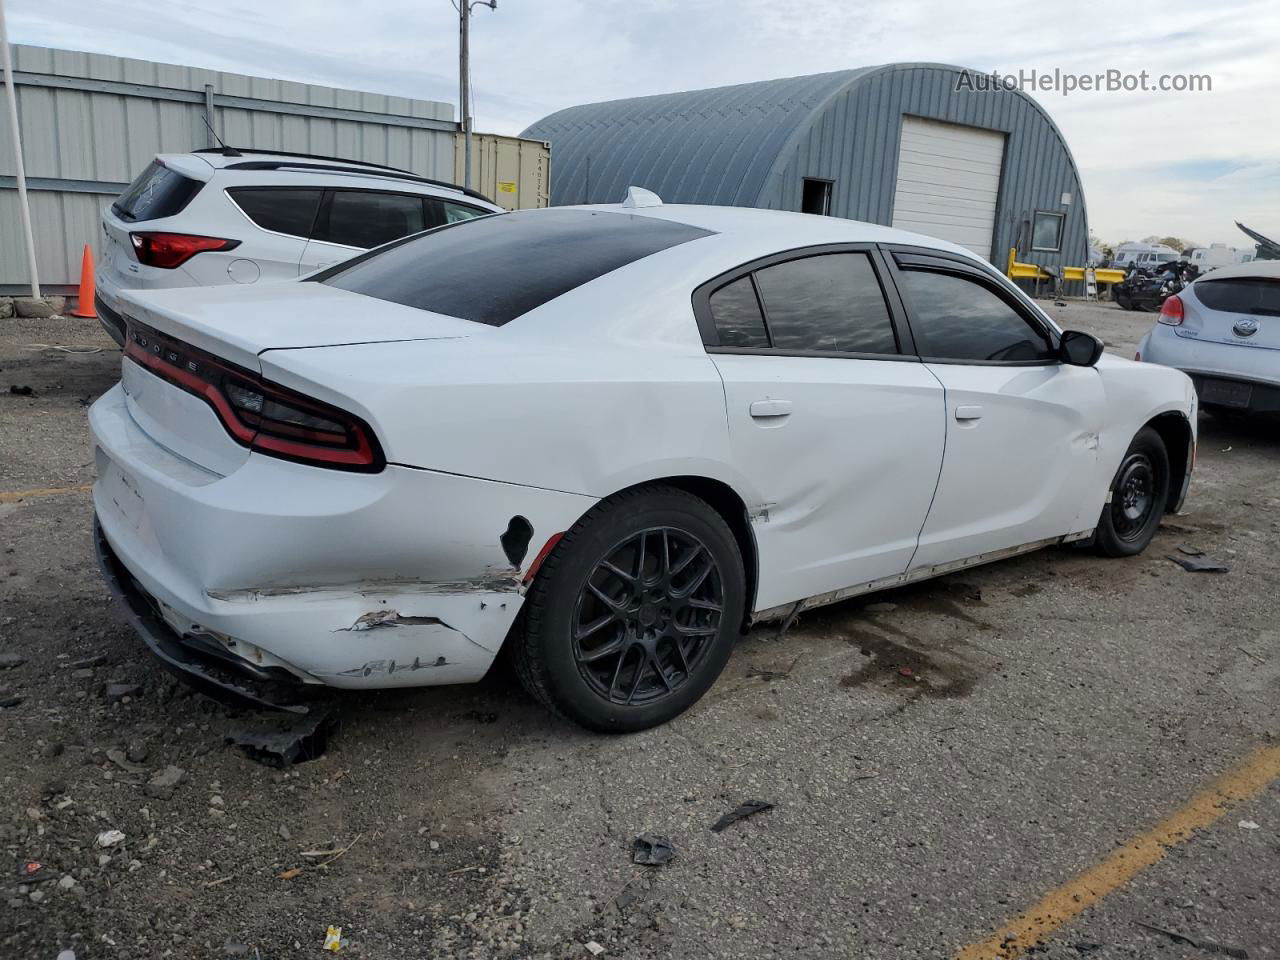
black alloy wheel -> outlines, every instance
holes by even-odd
[[[670,696],[691,678],[710,650],[724,614],[724,591],[718,566],[707,546],[688,531],[666,526],[641,530],[611,548],[588,575],[580,590],[574,614],[573,654],[583,678],[597,695],[617,705],[649,704]]]
[[[709,689],[726,665],[747,614],[746,575],[738,540],[723,516],[706,501],[683,489],[654,484],[623,491],[595,505],[559,540],[538,571],[522,609],[523,635],[512,638],[514,666],[528,692],[553,711],[591,729],[606,732],[633,732],[667,722],[689,708]]]

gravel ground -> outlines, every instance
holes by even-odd
[[[80,959],[317,956],[328,925],[341,925],[350,958],[589,957],[589,941],[613,957],[950,957],[1177,809],[1221,771],[1280,733],[1279,442],[1274,426],[1204,418],[1198,469],[1184,515],[1170,520],[1146,555],[1118,562],[1060,548],[811,613],[779,641],[768,628],[745,637],[712,694],[672,725],[630,737],[595,737],[543,714],[501,668],[477,686],[346,697],[341,727],[323,758],[281,772],[250,761],[224,739],[240,719],[167,679],[112,613],[92,559],[88,492],[0,500],[0,656],[1,701],[0,759],[0,956],[48,960],[67,947]],[[1137,922],[1246,950],[1251,958],[1280,957],[1280,790],[1274,782],[1034,948],[1046,959],[1209,956]],[[117,379],[119,355],[92,320],[5,321],[0,334],[0,493],[91,483],[83,407]],[[1075,302],[1053,310],[1064,325],[1095,331],[1126,356],[1154,317]],[[669,836],[678,856],[664,867],[632,866],[629,846],[645,830]],[[1188,575],[1165,558],[1183,544],[1230,563],[1228,575]],[[708,825],[746,799],[775,807],[714,834]],[[45,865],[34,879],[19,876],[26,861]],[[34,388],[32,397],[7,394],[9,384]]]

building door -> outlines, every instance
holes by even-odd
[[[1001,132],[906,116],[902,122],[892,226],[950,241],[990,260],[992,254],[993,233],[1006,135]]]

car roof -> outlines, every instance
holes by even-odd
[[[1280,260],[1264,260],[1219,267],[1206,272],[1195,281],[1243,278],[1280,279]]]
[[[369,162],[290,152],[231,147],[229,153],[219,148],[199,150],[186,154],[158,155],[160,161],[177,157],[202,162],[216,170],[236,174],[272,172],[304,176],[312,175],[373,180],[380,183],[392,180],[413,191],[434,195],[454,195],[493,204],[491,200],[478,192],[461,186],[429,178],[398,168]]]
[[[758,239],[767,237],[767,245],[778,250],[830,243],[869,243],[919,246],[959,255],[989,267],[989,263],[969,249],[941,239],[868,222],[788,211],[726,206],[670,204],[631,208],[621,204],[583,205],[574,209],[609,211],[661,218],[703,229],[719,235]]]

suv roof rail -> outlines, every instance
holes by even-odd
[[[230,154],[220,147],[196,149],[194,153],[220,154],[226,156],[253,154],[301,160],[328,161],[324,164],[294,162],[288,159],[264,161],[242,161],[229,164],[224,169],[261,170],[288,168],[316,170],[390,176],[411,181],[458,191],[464,195],[490,203],[492,200],[476,190],[444,181],[420,176],[404,169],[371,162],[285,151],[259,149],[244,147],[229,147],[238,153]],[[346,166],[334,166],[329,164],[342,164]]]

